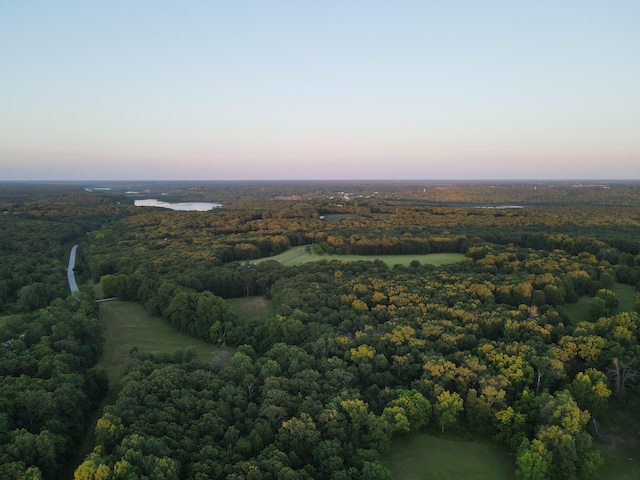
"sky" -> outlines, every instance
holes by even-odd
[[[441,180],[514,179],[640,179],[640,1],[616,1],[434,1],[277,1],[33,1],[0,0],[0,181],[45,180],[263,180],[294,179],[426,179]]]

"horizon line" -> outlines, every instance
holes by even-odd
[[[409,179],[349,178],[332,179],[328,178],[313,179],[309,178],[289,179],[244,179],[240,178],[230,179],[127,179],[26,179],[0,180],[0,184],[7,183],[86,183],[107,182],[111,183],[138,182],[166,182],[183,183],[206,182],[266,182],[270,183],[281,182],[371,182],[397,183],[420,182],[472,183],[483,182],[523,182],[527,183],[572,182],[596,182],[605,183],[640,182],[640,178],[545,178],[487,178],[474,179],[436,178],[432,179],[426,178]]]

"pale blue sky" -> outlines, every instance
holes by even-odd
[[[0,0],[0,180],[180,179],[640,179],[640,2],[636,1],[302,1],[26,1]]]

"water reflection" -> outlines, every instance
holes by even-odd
[[[165,202],[154,199],[145,199],[143,200],[135,200],[134,202],[135,206],[146,206],[168,208],[168,209],[184,211],[207,211],[223,206],[219,203],[201,202],[187,202],[183,203]]]

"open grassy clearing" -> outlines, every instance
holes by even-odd
[[[337,259],[345,261],[353,261],[368,260],[372,261],[377,259],[381,260],[391,267],[397,265],[409,266],[411,262],[415,260],[422,264],[428,264],[437,266],[445,264],[456,263],[465,256],[463,254],[455,253],[433,253],[435,254],[412,255],[384,255],[374,256],[352,255],[344,255],[316,256],[317,257],[326,257],[330,259]]]
[[[324,216],[323,220],[328,223],[336,223],[346,218],[353,218],[357,219],[361,217],[357,214],[353,214],[349,213],[351,214],[330,214],[324,215]]]
[[[286,251],[278,255],[252,260],[253,263],[259,263],[270,260],[274,260],[280,263],[288,265],[294,265],[300,263],[306,263],[302,260],[298,261],[303,257],[312,255],[305,252],[305,246],[296,246],[298,247],[293,247]]]
[[[276,315],[276,306],[274,302],[265,298],[264,296],[253,296],[251,297],[244,297],[228,299],[226,301],[233,313],[234,313],[238,316],[240,320],[265,320],[265,319]]]
[[[109,391],[102,405],[114,403],[121,385],[121,381],[126,361],[132,348],[136,347],[141,351],[147,353],[172,353],[179,349],[195,348],[201,360],[221,365],[225,364],[232,353],[232,349],[219,347],[178,331],[161,318],[151,316],[139,303],[117,300],[100,302],[99,318],[105,329],[105,346],[98,367],[104,368],[107,373],[109,381]],[[95,442],[94,428],[89,428],[82,443],[62,474],[62,478],[72,478],[75,469],[91,451]],[[101,408],[95,414],[90,423],[94,426],[101,414]],[[93,286],[99,298],[103,297],[101,288],[99,284]]]
[[[616,283],[610,288],[616,295],[619,301],[619,305],[613,313],[614,315],[623,312],[633,311],[635,299],[636,291],[635,287],[620,283]],[[584,296],[579,299],[577,303],[571,304],[567,304],[561,307],[569,317],[573,325],[577,325],[580,321],[589,321],[589,301],[594,297]]]
[[[101,283],[93,283],[92,286],[94,292],[97,299],[101,299],[105,298],[104,295],[102,288]]]
[[[577,325],[580,321],[587,321],[589,318],[588,314],[589,308],[588,301],[593,297],[585,296],[579,298],[577,302],[572,304],[568,303],[563,306],[557,308],[563,311],[567,314],[573,325]]]
[[[323,220],[328,223],[336,223],[344,219],[359,219],[364,218],[359,215],[354,213],[345,213],[343,214],[327,214],[323,216]],[[390,217],[394,214],[385,213],[376,213],[372,215],[375,217]]]
[[[640,478],[640,395],[630,391],[624,400],[620,401],[614,398],[610,400],[610,405],[600,421],[600,430],[604,433],[605,439],[596,443],[605,460],[603,465],[595,477],[596,480],[635,480]]]
[[[147,353],[172,353],[179,349],[186,349],[193,346],[197,350],[200,360],[207,362],[223,362],[230,354],[231,350],[216,346],[178,331],[161,318],[151,316],[139,303],[117,300],[113,300],[100,303],[100,320],[105,326],[105,345],[103,354],[99,365],[107,371],[110,386],[109,399],[113,399],[120,387],[120,382],[126,361],[132,348],[136,347],[141,351]]]
[[[395,480],[421,480],[425,479],[436,480],[510,480],[515,478],[514,472],[516,468],[514,459],[504,447],[495,444],[472,442],[461,442],[446,440],[422,433],[418,433],[395,438],[391,451],[382,457],[382,462],[389,470]]]
[[[638,291],[632,286],[620,283],[616,283],[611,289],[617,296],[620,304],[616,313],[627,311],[633,311],[635,304],[635,297]]]
[[[340,255],[336,254],[332,255],[319,255],[311,252],[307,252],[305,246],[293,247],[287,251],[275,256],[255,260],[255,264],[268,260],[274,260],[286,265],[294,265],[326,259],[352,262],[355,261],[368,261],[381,260],[391,267],[397,264],[407,266],[415,260],[423,264],[442,265],[456,262],[463,258],[464,254],[454,253],[440,253],[416,255]]]
[[[594,477],[594,480],[637,480],[640,476],[640,456],[638,453],[637,439],[635,446],[627,444],[622,446],[618,445],[614,447],[605,445],[597,445],[604,459],[604,464]]]

